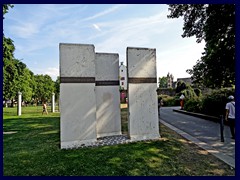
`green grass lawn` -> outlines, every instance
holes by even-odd
[[[184,139],[173,131],[162,125],[161,126],[161,134],[162,138],[154,141],[140,142],[110,146],[64,150],[60,149],[60,113],[41,114],[41,107],[24,107],[22,110],[22,116],[18,117],[16,108],[4,108],[3,121],[3,164],[4,176],[97,176],[101,175],[106,176],[180,176],[223,175],[235,175],[235,170],[230,168],[229,166],[190,142]],[[127,109],[122,109],[122,124],[123,134],[127,133]]]

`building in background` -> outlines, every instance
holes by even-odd
[[[120,90],[127,90],[127,68],[124,64],[123,66],[123,62],[122,61],[119,67],[119,78],[120,86]]]
[[[123,66],[123,62],[122,61],[119,67],[119,78],[120,88],[119,86],[120,90],[120,102],[123,103],[127,103],[127,68],[124,64]]]
[[[192,81],[191,77],[186,77],[188,78],[177,78],[176,84],[177,86],[177,82],[182,81],[186,83],[187,84],[192,85],[193,83],[192,84],[193,79]]]
[[[168,73],[167,76],[167,88],[173,88],[173,80],[174,78],[172,74]]]

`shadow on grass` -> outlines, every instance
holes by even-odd
[[[224,169],[224,164],[207,154],[196,153],[198,149],[191,149],[187,144],[179,141],[179,136],[172,135],[170,130],[161,126],[162,139],[154,141],[142,142],[138,142],[127,144],[89,148],[65,150],[60,150],[60,124],[59,117],[42,116],[31,118],[9,118],[3,122],[4,131],[18,131],[14,134],[4,134],[3,138],[4,150],[3,156],[4,170],[4,175],[9,176],[31,175],[32,176],[36,175],[55,176],[59,175],[68,176],[95,176],[99,175],[116,176],[165,176],[188,175],[234,175],[234,171]],[[198,148],[194,146],[193,148]]]

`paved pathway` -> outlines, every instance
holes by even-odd
[[[160,122],[169,127],[175,131],[196,144],[201,147],[205,149],[215,156],[222,160],[231,166],[235,168],[235,141],[231,139],[230,131],[228,126],[224,126],[224,142],[221,142],[220,129],[220,125],[217,123],[203,119],[187,115],[173,111],[173,109],[180,109],[180,107],[162,107],[160,111]]]

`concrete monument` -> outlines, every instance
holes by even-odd
[[[142,48],[133,48],[127,47],[127,56],[128,78],[128,106],[129,110],[128,119],[128,129],[131,140],[138,140],[157,139],[160,137],[159,130],[158,114],[157,103],[157,94],[156,90],[157,88],[156,65],[156,49]]]
[[[83,145],[90,145],[96,141],[96,109],[95,86],[95,48],[93,45],[75,44],[60,43],[59,47],[60,49],[60,106],[61,104],[60,110],[61,114],[60,118],[61,124],[61,148],[70,148],[77,147]]]
[[[96,53],[95,65],[96,73],[96,110],[97,128],[96,126],[97,132],[97,137],[111,136],[116,135],[121,135],[121,124],[120,107],[120,103],[119,80],[119,55],[111,53]]]

